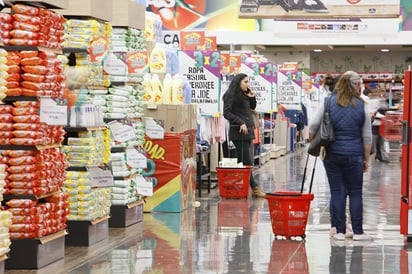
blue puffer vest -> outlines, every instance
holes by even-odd
[[[327,153],[342,155],[359,156],[363,156],[363,151],[362,128],[365,120],[364,103],[359,99],[355,99],[355,107],[350,104],[346,107],[339,106],[336,102],[336,94],[333,94],[332,96],[330,105],[331,109],[330,113],[335,135],[335,142],[327,147]]]

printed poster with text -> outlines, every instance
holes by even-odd
[[[278,65],[276,64],[272,64],[272,112],[277,112],[278,110]]]
[[[257,102],[256,111],[259,113],[267,113],[271,112],[272,108],[272,65],[269,63],[249,63],[241,65],[241,72],[245,73],[249,75],[249,84],[250,88],[255,94]]]
[[[208,116],[219,116],[220,105],[219,101],[220,81],[220,53],[217,51],[179,51],[179,71],[189,83],[192,90],[191,104],[196,104],[200,111],[201,115]]]
[[[278,73],[278,104],[280,104],[287,109],[291,110],[292,109],[296,109],[300,110],[301,108],[302,79],[302,74],[300,71],[286,70],[280,70]]]

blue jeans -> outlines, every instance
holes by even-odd
[[[352,226],[354,234],[363,234],[363,203],[362,199],[363,187],[363,156],[347,156],[332,154],[327,154],[324,160],[325,169],[328,177],[331,195],[331,214],[333,219],[332,222],[336,227],[338,233],[346,234],[346,197],[349,196],[349,208]]]
[[[251,140],[232,140],[233,144],[235,145],[237,154],[238,162],[243,162],[244,165],[248,165],[253,166],[253,163],[251,157],[251,153],[250,148],[251,144]],[[250,178],[250,184],[251,188],[253,188],[257,186],[256,182],[254,180],[252,172],[251,171]]]

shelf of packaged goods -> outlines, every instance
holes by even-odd
[[[3,197],[4,200],[19,199],[24,199],[37,200],[49,197],[56,194],[60,193],[61,192],[60,190],[58,191],[52,192],[41,195],[27,194],[18,195],[12,194],[4,194]]]
[[[11,246],[9,256],[5,262],[5,269],[36,269],[41,268],[47,265],[64,258],[65,246],[65,237],[67,233],[66,230],[62,230],[55,233],[40,238],[22,239],[11,239]]]
[[[46,149],[55,148],[61,147],[61,144],[51,144],[49,145],[41,145],[33,146],[15,145],[0,145],[0,150],[42,150]]]
[[[67,53],[87,53],[89,52],[88,48],[66,48],[68,47],[64,48],[63,47],[62,51],[64,54]]]
[[[143,208],[144,200],[140,200],[124,205],[112,205],[111,208],[111,214],[110,212],[111,217],[109,221],[109,227],[127,227],[134,224],[141,222],[143,219]]]
[[[104,130],[108,128],[105,126],[97,126],[95,127],[64,127],[64,130],[67,132],[76,132],[93,131]]]
[[[71,220],[67,221],[67,228],[69,233],[66,237],[65,245],[72,246],[90,246],[96,243],[108,238],[108,234],[109,222],[110,216],[105,216],[92,220]]]
[[[61,49],[57,49],[38,46],[18,46],[6,45],[2,45],[0,48],[2,48],[7,51],[38,51],[51,52],[57,54],[62,54],[63,52],[63,50]]]

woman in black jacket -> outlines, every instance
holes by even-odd
[[[254,132],[254,122],[250,111],[256,107],[256,97],[250,89],[249,86],[249,78],[245,73],[240,73],[235,76],[231,82],[228,89],[223,97],[224,105],[223,115],[230,122],[229,139],[232,141],[236,148],[238,161],[243,163],[245,165],[253,165],[250,149],[252,141],[255,137]],[[254,196],[260,197],[264,197],[265,193],[260,189],[254,180],[252,173],[250,179],[250,185]]]

